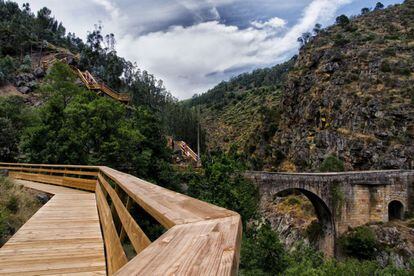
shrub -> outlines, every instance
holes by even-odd
[[[392,46],[387,48],[383,51],[384,55],[389,56],[395,56],[396,54],[396,48]]]
[[[276,275],[279,273],[284,271],[287,266],[287,255],[279,239],[277,234],[273,231],[268,223],[264,223],[264,224],[249,230],[244,239],[242,244],[241,255],[241,275]]]
[[[385,60],[381,62],[380,66],[380,70],[383,72],[391,72],[391,67],[389,63]]]
[[[23,61],[20,66],[19,69],[20,71],[28,73],[31,71],[31,57],[28,55],[26,55],[23,60]]]
[[[0,246],[3,242],[2,241],[2,237],[6,234],[7,224],[8,215],[6,211],[0,209]]]
[[[339,26],[343,27],[349,24],[350,22],[349,18],[345,15],[343,14],[341,15],[336,18],[336,22]]]
[[[342,46],[345,45],[350,42],[350,40],[346,38],[342,35],[341,34],[337,34],[334,39],[334,45],[338,46]]]
[[[18,211],[19,207],[19,201],[17,196],[15,195],[11,195],[7,203],[6,204],[6,208],[12,212],[15,213]]]
[[[256,186],[244,178],[241,172],[244,170],[244,164],[238,160],[240,156],[231,156],[218,152],[212,154],[203,161],[204,171],[203,175],[199,175],[189,180],[188,187],[188,191],[189,195],[222,207],[238,212],[242,217],[244,223],[255,216],[259,200],[259,195]]]
[[[410,65],[404,62],[399,62],[395,64],[394,69],[393,71],[397,74],[409,76],[411,74],[411,70]]]
[[[373,231],[369,227],[365,226],[361,226],[354,229],[348,233],[341,237],[339,242],[345,253],[352,257],[357,258],[361,260],[370,260],[374,258],[377,252],[378,244],[376,237]]]
[[[300,205],[301,203],[300,197],[299,199],[297,196],[289,196],[287,199],[287,201],[288,205],[292,206],[296,205]]]
[[[1,85],[11,80],[11,76],[15,69],[14,59],[12,57],[8,56],[7,56],[3,58],[0,58],[0,85]]]
[[[380,10],[384,8],[384,6],[381,2],[377,2],[375,8],[375,10]]]
[[[361,13],[362,15],[366,14],[370,12],[370,9],[366,7],[361,9]]]
[[[344,166],[343,161],[339,159],[335,156],[333,155],[329,155],[321,164],[319,170],[321,172],[340,172],[344,171]]]
[[[321,235],[323,235],[323,226],[318,220],[314,220],[306,229],[306,235],[308,238],[310,242],[314,242],[318,240]]]

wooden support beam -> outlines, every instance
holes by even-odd
[[[103,231],[105,245],[108,274],[112,275],[121,268],[128,262],[126,255],[124,251],[118,235],[115,228],[109,206],[106,200],[100,185],[99,182],[96,186],[96,197],[99,214],[100,219]]]
[[[144,250],[151,242],[144,232],[135,221],[121,201],[116,192],[104,178],[101,174],[98,177],[99,181],[107,192],[111,198],[116,210],[122,224],[123,228],[128,236],[137,254]],[[122,240],[122,236],[120,239]]]

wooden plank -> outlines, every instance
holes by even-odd
[[[79,200],[82,195],[72,194],[61,194],[59,202],[48,201],[50,210],[46,212],[39,211],[32,218],[31,229],[24,229],[20,232],[25,236],[16,238],[4,247],[8,255],[12,249],[22,254],[8,263],[18,263],[18,260],[27,260],[27,265],[22,265],[20,272],[30,274],[30,263],[41,270],[42,261],[35,261],[31,254],[38,249],[43,254],[41,258],[45,261],[44,265],[48,266],[48,251],[43,249],[49,247],[56,251],[55,260],[57,265],[51,270],[51,274],[58,270],[82,274],[82,270],[76,271],[81,264],[81,260],[74,256],[73,246],[79,246],[79,251],[87,255],[91,253],[90,246],[99,241],[99,233],[93,229],[93,223],[99,223],[98,216],[104,232],[108,272],[123,275],[237,275],[241,235],[241,225],[240,216],[236,213],[163,188],[132,176],[106,167],[97,167],[100,172],[96,193],[95,205]],[[115,227],[110,208],[106,200],[108,194],[123,226],[121,236],[127,235],[135,243],[142,231],[133,219],[117,194],[105,178],[113,180],[129,197],[129,203],[133,200],[169,230],[157,240],[145,248],[140,248],[138,243],[132,244],[139,254],[128,263]],[[67,184],[77,188],[92,184],[90,179],[66,178],[66,184],[63,177],[18,171],[24,168],[43,168],[42,165],[19,166],[19,164],[3,165],[0,162],[0,166],[14,167],[10,172],[11,176],[31,179],[35,181],[48,181],[57,185]],[[59,263],[66,249],[73,261],[71,266]],[[90,208],[98,204],[99,214],[95,217],[84,210]],[[66,237],[60,237],[59,231],[60,226],[66,227]],[[90,167],[84,168],[74,166],[71,170],[76,171],[90,170]],[[58,170],[70,168],[56,165],[48,168]],[[56,238],[61,238],[62,244],[54,244]],[[66,212],[66,206],[70,206],[72,214]],[[4,259],[0,253],[0,266]],[[46,273],[45,266],[39,275]],[[36,236],[33,231],[39,231]],[[48,229],[43,226],[50,225]]]
[[[0,169],[9,170],[13,171],[16,170],[22,172],[37,172],[35,173],[43,172],[54,173],[68,175],[77,175],[96,176],[98,175],[98,171],[84,171],[63,169],[54,169],[34,168],[22,167],[20,168],[3,166]]]
[[[119,276],[140,275],[236,275],[239,259],[239,252],[241,236],[241,221],[239,216],[204,221],[188,224],[175,226],[150,245],[149,247],[139,254],[120,270],[115,274]]]
[[[14,163],[0,162],[0,168],[1,170],[1,166],[10,165],[18,167],[47,167],[54,168],[58,167],[63,168],[68,168],[87,169],[94,169],[99,170],[100,166],[79,165],[68,165],[48,164],[42,164],[22,163]]]
[[[127,197],[127,201],[126,206],[127,212],[128,210],[128,213],[131,208],[133,204],[132,202],[133,202],[131,198],[128,195]],[[121,242],[123,242],[126,236],[126,233],[124,228],[121,229],[120,238]]]
[[[109,207],[99,183],[96,186],[96,197],[99,213],[99,215],[103,230],[106,253],[107,266],[109,275],[112,275],[126,264],[128,261],[117,233],[115,227]]]
[[[15,181],[19,184],[32,188],[55,194],[47,203],[32,216],[0,250],[0,275],[45,275],[70,274],[75,273],[85,275],[105,275],[106,269],[103,241],[96,204],[95,194],[57,186],[25,181]]]
[[[150,245],[151,241],[149,239],[133,218],[125,207],[115,191],[110,185],[104,178],[100,173],[98,178],[100,182],[111,198],[118,215],[121,221],[123,228],[128,236],[137,254],[143,250]]]
[[[17,179],[21,179],[26,180],[38,182],[63,186],[80,189],[88,191],[94,191],[96,184],[96,180],[92,179],[86,179],[70,177],[55,176],[51,175],[20,172],[10,172],[9,177]]]
[[[176,225],[190,223],[204,220],[213,219],[237,215],[237,213],[175,192],[169,190],[124,173],[112,169],[107,167],[101,167],[101,172],[118,184],[129,196],[166,228],[170,228]]]
[[[51,185],[23,180],[14,180],[15,183],[23,186],[27,188],[33,189],[51,194],[74,194],[72,193],[78,194],[82,193],[86,194],[90,192],[76,190],[63,187],[55,185]]]

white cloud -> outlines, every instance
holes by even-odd
[[[285,20],[277,17],[274,17],[268,21],[262,22],[264,21],[253,21],[251,22],[252,26],[253,26],[259,29],[268,28],[277,28],[284,27],[287,23]]]
[[[210,88],[221,79],[229,77],[228,71],[232,72],[238,69],[266,66],[280,62],[289,57],[298,47],[297,39],[302,33],[312,29],[317,22],[322,23],[330,22],[335,15],[337,10],[343,5],[352,2],[352,0],[314,0],[305,9],[300,20],[292,27],[287,29],[285,20],[276,17],[266,21],[252,21],[252,27],[245,29],[241,29],[235,26],[229,26],[217,21],[204,22],[189,27],[175,26],[165,31],[150,33],[136,38],[131,35],[126,35],[119,40],[118,47],[120,54],[130,59],[138,62],[139,66],[153,73],[164,80],[167,86],[174,95],[182,99],[190,97],[195,93],[201,93]]]
[[[56,17],[63,22],[69,31],[73,32],[85,39],[87,31],[92,29],[94,24],[102,19],[105,32],[113,32],[117,37],[119,54],[130,60],[137,62],[140,68],[147,70],[165,81],[167,87],[176,96],[183,98],[191,97],[192,93],[201,93],[215,85],[219,81],[243,70],[266,66],[280,62],[294,54],[298,46],[296,39],[304,32],[309,31],[318,22],[324,25],[331,22],[339,8],[355,0],[299,0],[295,1],[273,0],[71,0],[71,5],[63,5],[61,0],[16,0],[21,3],[29,1],[35,11],[47,5]],[[229,16],[238,21],[245,19],[247,24],[251,21],[251,26],[245,30],[227,23]],[[284,18],[284,12],[303,9],[302,14],[298,13],[299,20],[292,16]],[[267,20],[255,20],[249,16],[253,14],[259,18],[266,18],[270,15],[279,12],[278,16]],[[227,16],[219,14],[220,8],[230,5],[235,8],[227,11]],[[256,13],[249,13],[252,8],[264,12]]]
[[[116,19],[121,14],[119,9],[115,3],[109,0],[91,0],[95,3],[102,6],[111,16],[112,19]]]

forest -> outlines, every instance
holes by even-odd
[[[248,168],[245,158],[235,151],[208,151],[205,146],[205,132],[201,135],[203,163],[202,170],[187,169],[178,171],[171,161],[172,152],[167,146],[167,135],[187,142],[194,149],[197,144],[197,132],[200,122],[197,104],[216,105],[231,98],[232,92],[266,86],[269,90],[278,90],[297,57],[273,68],[256,70],[251,74],[244,74],[218,86],[207,93],[193,98],[191,102],[178,102],[164,86],[163,82],[137,65],[118,56],[116,50],[116,40],[114,34],[105,34],[101,25],[97,24],[84,42],[66,29],[46,7],[36,12],[32,11],[28,3],[21,7],[15,2],[0,0],[0,87],[13,82],[18,74],[32,72],[33,57],[46,51],[45,41],[79,55],[79,68],[89,71],[116,90],[131,95],[133,103],[129,106],[98,95],[77,84],[76,76],[67,64],[58,62],[51,67],[42,81],[35,85],[35,92],[41,103],[35,106],[19,96],[0,97],[0,161],[57,164],[105,165],[139,177],[167,188],[239,212],[243,221],[243,239],[241,255],[240,275],[410,275],[409,271],[397,268],[392,265],[381,266],[374,260],[376,242],[368,231],[360,231],[355,236],[344,237],[344,247],[350,255],[343,260],[325,259],[322,253],[305,244],[299,244],[292,250],[285,249],[278,236],[259,212],[259,195],[256,187],[241,175]],[[9,207],[0,205],[0,231],[7,231],[7,218],[14,212]],[[324,163],[321,171],[330,171],[342,166],[335,161],[333,165]]]

